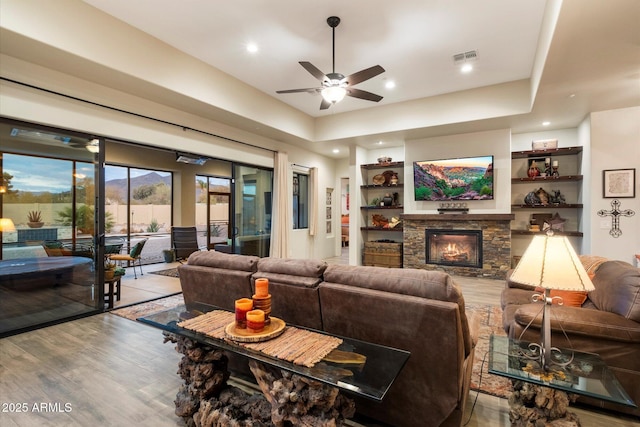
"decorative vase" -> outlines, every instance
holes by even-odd
[[[528,175],[528,177],[533,178],[539,176],[540,172],[539,169],[538,169],[535,161],[533,161],[530,166],[527,173]]]
[[[104,271],[104,279],[107,280],[111,280],[114,278],[115,274],[115,270],[111,269],[109,269]]]

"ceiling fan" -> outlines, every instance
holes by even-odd
[[[320,93],[323,98],[320,106],[320,110],[328,109],[332,105],[340,101],[346,96],[362,99],[375,102],[379,102],[384,97],[359,89],[353,88],[353,86],[372,78],[384,72],[384,68],[378,65],[357,72],[346,77],[344,75],[335,72],[335,28],[340,24],[340,17],[332,16],[326,19],[328,24],[332,29],[333,37],[332,56],[333,68],[331,73],[325,74],[309,62],[301,61],[298,63],[322,83],[321,87],[284,90],[275,91],[279,94],[304,92],[311,93]]]

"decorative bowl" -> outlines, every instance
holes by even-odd
[[[382,156],[377,159],[378,163],[382,164],[391,163],[392,159],[391,157],[386,156]]]

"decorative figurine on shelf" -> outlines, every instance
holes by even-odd
[[[534,178],[540,175],[540,172],[535,161],[536,160],[532,161],[530,165],[527,173],[528,177],[533,178]]]
[[[394,186],[398,185],[399,178],[397,173],[395,173],[391,176],[390,181],[390,185]]]
[[[554,178],[559,178],[558,165],[558,161],[553,161],[552,170],[552,175],[550,175]]]
[[[540,188],[538,190],[531,192],[526,195],[524,200],[525,204],[530,205],[528,206],[547,205],[549,202],[549,195],[544,189]]]
[[[375,214],[373,215],[372,216],[372,223],[374,227],[383,228],[389,224],[389,219],[384,216],[379,214]]]
[[[551,177],[552,175],[552,169],[551,162],[551,158],[545,158],[545,165],[544,176]]]
[[[554,231],[563,232],[564,230],[564,225],[566,221],[566,219],[561,218],[558,213],[555,213],[553,217],[549,220],[544,222],[543,227],[543,231],[546,231],[550,229]]]
[[[393,200],[390,193],[386,193],[382,199],[383,203],[383,206],[388,207],[392,206]]]
[[[566,200],[564,196],[561,194],[559,190],[552,190],[553,195],[549,195],[551,204],[566,204]]]

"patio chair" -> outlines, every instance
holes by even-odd
[[[141,263],[141,253],[145,244],[148,239],[143,239],[134,245],[131,250],[129,254],[112,254],[108,256],[110,260],[122,262],[123,261],[131,262],[133,266],[134,278],[137,279],[137,276],[135,266],[137,260],[142,276],[143,274]]]
[[[120,254],[121,251],[124,244],[124,239],[119,237],[107,237],[105,240],[105,247],[104,252],[105,256],[113,254]]]
[[[185,260],[194,252],[208,249],[205,247],[199,247],[197,239],[197,230],[195,226],[191,227],[172,227],[171,230],[172,245],[175,255],[175,259],[181,263]]]

